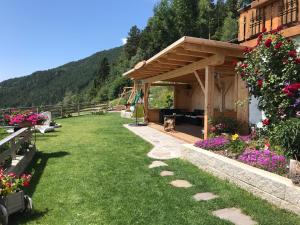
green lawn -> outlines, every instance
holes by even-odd
[[[31,188],[27,192],[34,197],[35,212],[31,215],[16,215],[10,218],[13,224],[74,225],[92,225],[132,225],[136,224],[149,225],[201,225],[211,225],[232,224],[214,217],[211,213],[214,210],[229,207],[238,207],[261,224],[277,225],[293,225],[300,224],[300,218],[293,214],[280,210],[244,191],[226,182],[213,177],[186,162],[179,160],[168,161],[169,169],[175,172],[175,177],[159,177],[160,169],[147,169],[152,160],[146,157],[146,153],[151,149],[150,145],[121,126],[126,120],[121,119],[118,114],[108,114],[104,116],[85,116],[60,120],[63,128],[54,133],[39,136],[37,144],[40,151],[36,156],[30,170],[34,172]],[[196,202],[191,198],[195,193],[209,191],[218,194],[220,198],[207,202]],[[189,189],[178,189],[169,185],[170,180],[175,179],[186,179],[195,185]]]

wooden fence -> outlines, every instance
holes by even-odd
[[[28,148],[31,143],[32,137],[32,132],[30,128],[23,128],[1,140],[0,141],[0,167],[6,168],[10,166],[12,161],[12,160],[16,159],[17,153],[23,148]],[[25,144],[26,142],[26,145],[22,145]]]
[[[0,119],[2,122],[5,114],[11,114],[16,111],[25,111],[30,110],[30,111],[39,113],[41,112],[50,111],[53,119],[58,118],[63,118],[69,116],[78,116],[84,114],[90,114],[109,110],[109,104],[107,103],[82,103],[78,104],[56,105],[52,105],[29,107],[24,107],[14,108],[0,109]]]

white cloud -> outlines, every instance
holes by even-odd
[[[125,45],[127,42],[127,38],[122,38],[121,40],[123,45]]]

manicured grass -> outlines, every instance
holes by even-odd
[[[261,224],[278,225],[292,225],[300,224],[300,218],[293,214],[280,210],[244,191],[226,182],[211,176],[188,163],[181,160],[172,160],[167,162],[170,170],[176,172],[174,177],[160,177],[159,174],[162,169],[147,169],[152,160],[146,157],[146,153],[151,149],[150,145],[121,126],[127,121],[120,118],[118,114],[108,114],[103,116],[86,116],[66,119],[58,121],[64,126],[59,131],[51,134],[39,135],[37,144],[40,151],[35,158],[30,170],[34,171],[32,186],[27,191],[33,198],[36,211],[31,215],[18,214],[11,218],[12,224],[29,224],[58,225],[76,224],[81,225],[132,225],[136,224],[149,225],[183,225],[187,224],[196,225],[213,225],[230,224],[211,215],[213,210],[229,207],[238,207]],[[215,192],[220,198],[207,202],[196,202],[191,198],[196,192]],[[195,185],[189,189],[177,189],[168,184],[173,179],[186,179]]]

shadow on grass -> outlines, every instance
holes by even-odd
[[[33,172],[33,175],[30,183],[30,187],[25,190],[25,193],[30,196],[34,196],[33,195],[39,183],[45,168],[49,159],[58,158],[64,157],[70,154],[70,153],[63,151],[59,151],[50,153],[41,152],[37,152],[33,160],[26,171],[29,172]],[[47,214],[50,210],[46,209],[41,211],[39,210],[33,210],[33,212],[29,213],[17,213],[9,217],[9,224],[14,225],[24,224],[30,221],[33,221],[38,219],[42,217]]]

